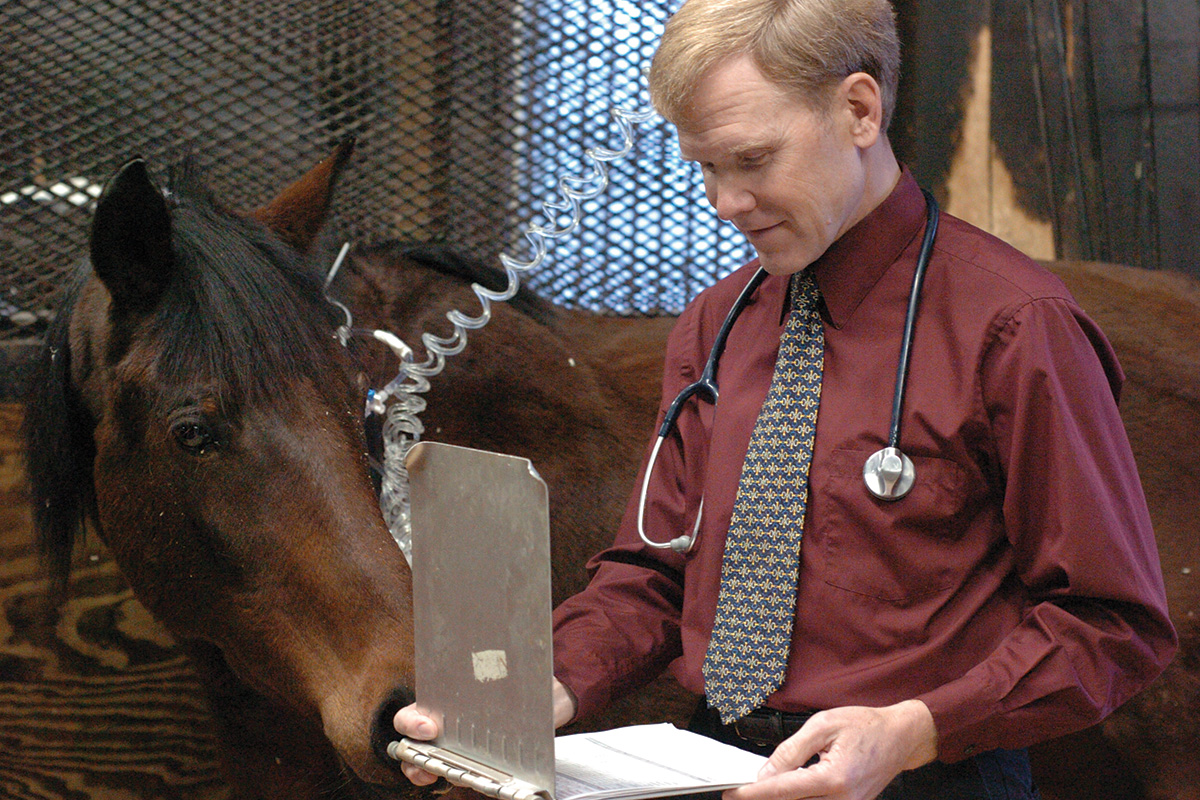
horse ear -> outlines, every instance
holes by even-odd
[[[133,312],[148,311],[156,304],[170,277],[172,264],[171,235],[171,219],[165,198],[151,180],[143,160],[139,158],[126,163],[108,183],[98,200],[92,224],[90,248],[92,267],[111,295],[114,309]]]
[[[266,225],[287,243],[302,253],[310,248],[326,220],[335,184],[354,147],[355,140],[352,136],[341,141],[336,150],[289,187],[267,205],[251,212],[250,216]]]

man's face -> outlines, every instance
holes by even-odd
[[[865,214],[863,161],[849,130],[850,116],[836,101],[829,111],[815,109],[764,78],[748,56],[739,56],[719,64],[706,74],[694,96],[689,115],[679,126],[680,154],[701,166],[708,200],[721,219],[730,221],[749,238],[767,272],[778,275],[795,274],[809,265]]]

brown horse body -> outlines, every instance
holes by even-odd
[[[164,345],[144,307],[162,305],[125,285],[103,254],[75,304],[54,365],[69,357],[59,401],[31,411],[31,463],[37,504],[58,504],[66,481],[95,478],[95,508],[85,495],[65,516],[91,512],[139,597],[192,651],[211,698],[235,797],[386,797],[408,791],[377,751],[390,711],[406,698],[412,676],[409,573],[381,522],[364,465],[358,418],[363,389],[394,378],[396,364],[384,347],[353,339],[354,362],[333,346],[332,323],[317,307],[243,309],[248,313],[293,313],[324,338],[312,346],[313,363],[273,385],[284,397],[252,392],[224,407],[211,389],[226,378],[209,370],[200,381],[161,374],[156,355]],[[523,292],[514,303],[494,306],[492,320],[433,382],[423,419],[428,439],[529,457],[550,486],[555,602],[583,587],[585,559],[607,542],[619,521],[658,406],[662,354],[671,320],[611,318],[560,309]],[[1200,291],[1185,281],[1110,266],[1062,264],[1056,267],[1112,338],[1130,376],[1122,406],[1156,524],[1175,620],[1184,638],[1184,652],[1163,678],[1102,726],[1042,748],[1040,771],[1047,798],[1195,798],[1200,779],[1192,744],[1200,738],[1198,545],[1194,522],[1200,497],[1200,475],[1179,453],[1200,434],[1200,357],[1193,337],[1200,326]],[[445,311],[477,307],[468,280],[497,285],[498,275],[438,249],[380,246],[357,253],[344,266],[332,291],[354,309],[356,327],[386,328],[412,344],[426,331],[448,334]],[[313,171],[256,217],[302,251],[320,223],[340,158]],[[690,702],[667,683],[623,706],[600,723],[681,717]],[[64,522],[42,516],[42,535],[62,568]],[[225,452],[190,452],[213,432],[197,430],[197,422],[225,427]],[[85,465],[63,453],[70,446],[93,454]],[[80,414],[80,426],[61,418],[67,409]],[[328,380],[314,381],[306,369],[324,369]],[[1076,768],[1100,777],[1098,790]],[[83,472],[49,466],[58,458]]]

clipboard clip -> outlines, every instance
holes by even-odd
[[[452,783],[464,786],[485,795],[503,800],[554,800],[551,792],[470,758],[427,742],[416,741],[403,738],[388,744],[387,754],[396,760],[414,764],[429,772],[445,778]]]

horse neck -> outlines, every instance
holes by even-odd
[[[567,312],[561,327],[562,335],[573,344],[604,384],[609,387],[615,400],[636,418],[653,417],[661,394],[661,372],[667,337],[674,323],[674,317],[615,317],[580,311]]]

